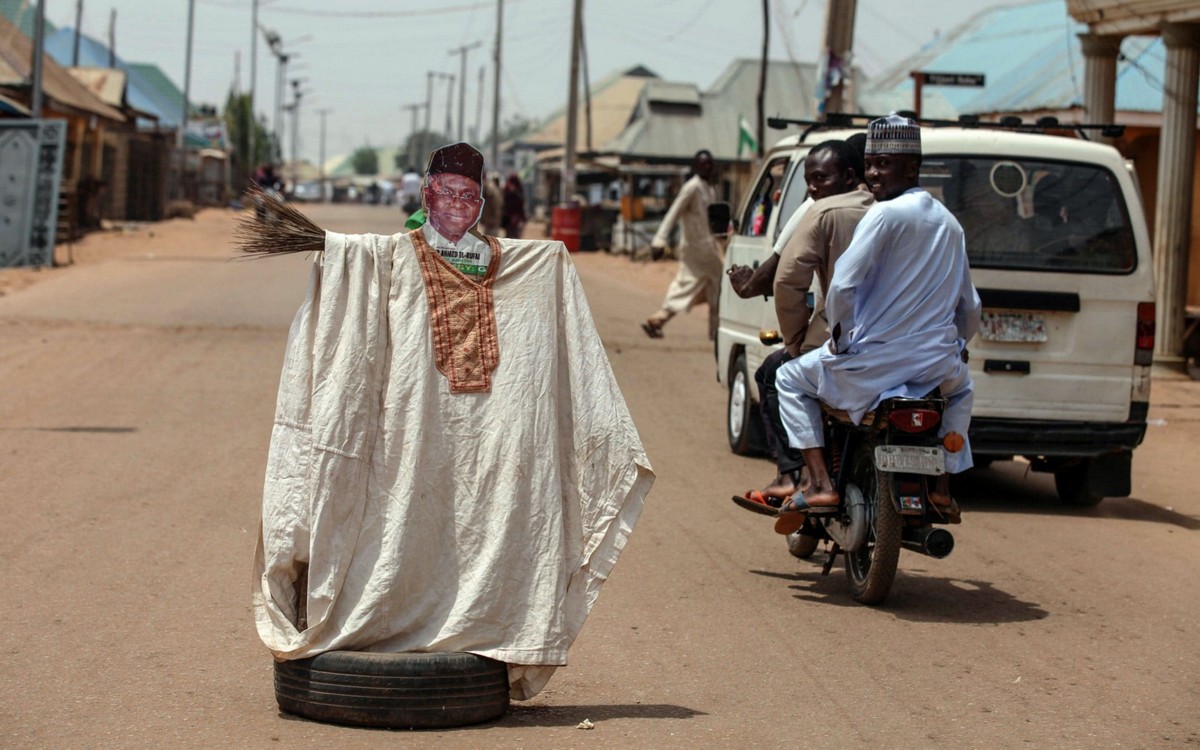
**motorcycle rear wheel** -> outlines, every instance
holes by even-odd
[[[852,597],[858,602],[869,605],[880,604],[886,599],[895,577],[900,552],[903,521],[894,504],[894,487],[889,473],[877,471],[874,464],[873,446],[865,442],[855,453],[852,477],[862,491],[867,504],[868,526],[866,542],[857,551],[845,553],[845,565]]]

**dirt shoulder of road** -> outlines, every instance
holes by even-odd
[[[164,257],[227,256],[233,253],[232,245],[213,244],[205,239],[220,234],[230,235],[240,213],[234,210],[213,208],[199,211],[193,219],[178,218],[152,223],[120,223],[108,225],[106,229],[92,232],[72,243],[61,243],[55,247],[55,265],[51,267],[24,267],[0,269],[0,296],[15,293],[77,266],[85,266],[124,257]]]

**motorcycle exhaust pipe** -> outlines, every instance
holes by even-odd
[[[943,559],[951,553],[954,547],[954,539],[951,533],[945,529],[933,527],[925,527],[921,528],[905,527],[902,532],[901,545],[906,549],[938,559]]]

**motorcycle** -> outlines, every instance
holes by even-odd
[[[962,451],[964,440],[956,432],[939,439],[938,430],[947,403],[937,391],[923,398],[888,398],[855,425],[845,412],[822,405],[825,417],[826,461],[841,500],[839,506],[810,513],[800,530],[788,536],[789,552],[802,559],[813,556],[820,541],[828,542],[828,555],[821,573],[828,576],[839,554],[843,555],[852,597],[863,604],[880,604],[887,596],[894,580],[901,548],[941,560],[955,548],[952,534],[940,526],[962,522],[957,505],[936,505],[931,499],[931,484],[945,472],[945,451]]]

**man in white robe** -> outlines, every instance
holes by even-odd
[[[686,181],[661,223],[651,243],[654,258],[660,258],[677,223],[681,231],[681,241],[678,249],[680,264],[676,275],[668,288],[662,307],[648,318],[641,326],[650,338],[661,338],[663,326],[678,313],[686,312],[697,304],[706,303],[709,311],[709,338],[715,338],[718,321],[719,287],[723,264],[718,246],[709,222],[708,209],[715,200],[715,191],[711,183],[714,173],[713,158],[708,150],[700,150],[694,157],[694,175]]]
[[[654,476],[608,362],[567,250],[561,242],[485,239],[463,232],[466,215],[480,206],[479,180],[460,182],[461,160],[444,159],[440,167],[435,152],[425,192],[429,222],[420,230],[390,236],[326,234],[325,249],[315,260],[309,292],[290,330],[266,474],[262,522],[255,562],[254,610],[259,635],[278,660],[301,659],[332,650],[399,652],[457,651],[474,653],[508,663],[512,698],[527,699],[537,693],[561,664],[632,530]],[[490,250],[480,274],[466,273],[454,264],[476,265],[479,243]]]
[[[855,423],[884,399],[895,396],[921,397],[939,386],[948,402],[939,434],[958,433],[966,442],[973,396],[972,383],[964,355],[966,343],[979,328],[980,300],[971,281],[962,228],[951,213],[918,184],[920,161],[920,130],[914,121],[893,115],[870,123],[865,157],[867,183],[877,201],[859,223],[849,247],[837,263],[824,305],[831,332],[830,344],[783,365],[777,375],[781,411],[791,444],[800,449],[809,472],[809,486],[794,495],[781,512],[802,514],[806,509],[838,505],[839,498],[826,468],[820,402],[847,411]],[[959,452],[946,454],[946,470],[952,474],[972,466],[969,443]],[[930,497],[938,505],[950,505],[944,484]]]

